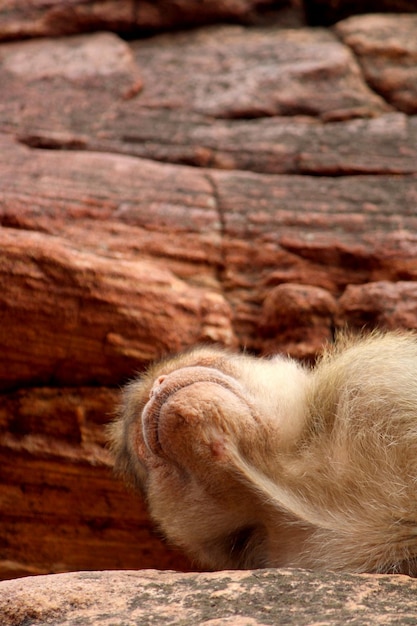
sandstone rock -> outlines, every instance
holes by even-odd
[[[260,309],[270,289],[283,283],[310,285],[340,296],[347,285],[380,280],[415,280],[417,275],[415,230],[417,223],[412,210],[415,184],[413,176],[312,177],[308,176],[272,176],[239,172],[224,172],[153,163],[120,155],[29,150],[5,138],[0,156],[0,178],[4,195],[0,215],[4,245],[4,277],[21,261],[0,297],[6,307],[1,342],[9,358],[5,380],[10,386],[20,370],[23,382],[33,371],[27,351],[40,356],[35,381],[43,383],[50,379],[71,385],[94,380],[103,384],[120,380],[153,357],[205,339],[236,346],[236,339],[257,350],[264,349],[259,332]],[[33,329],[25,328],[20,340],[15,325],[24,307],[33,312]],[[53,190],[59,190],[59,204],[54,199]],[[32,292],[23,289],[30,283]],[[85,306],[79,311],[80,298]]]
[[[288,0],[280,0],[276,1],[268,0],[206,0],[197,6],[193,0],[172,0],[168,2],[161,0],[146,0],[135,7],[135,27],[144,30],[152,31],[180,26],[182,28],[190,26],[216,22],[231,21],[250,23],[260,14],[269,9],[275,9],[289,4]]]
[[[70,151],[56,151],[30,150],[15,143],[10,136],[0,136],[0,177],[2,200],[0,207],[0,222],[4,227],[40,232],[65,238],[80,250],[87,250],[104,257],[137,260],[147,259],[157,263],[159,259],[169,260],[169,269],[182,277],[190,277],[190,262],[193,284],[209,287],[217,287],[216,268],[221,262],[221,222],[212,183],[204,173],[195,169],[163,165],[149,161],[113,155]],[[168,267],[162,263],[165,272]]]
[[[369,623],[387,625],[413,623],[417,618],[415,605],[416,581],[403,576],[338,575],[328,572],[319,574],[301,570],[258,570],[235,572],[228,571],[206,574],[176,574],[169,572],[86,572],[35,577],[0,583],[0,610],[3,626],[17,626],[24,623],[34,626],[50,623],[61,626],[126,624],[126,626],[149,623],[219,626],[253,626],[269,624],[293,624],[298,626],[341,625],[348,623],[360,624]]]
[[[174,110],[142,109],[138,110],[135,103],[127,102],[114,109],[112,119],[104,119],[96,134],[86,129],[79,141],[90,149],[135,155],[162,161],[229,170],[238,169],[274,174],[310,174],[319,175],[390,174],[413,173],[417,171],[417,117],[409,117],[400,113],[387,113],[372,119],[362,118],[340,122],[322,123],[311,118],[278,116],[248,120],[215,120],[199,115]],[[44,127],[41,132],[33,121],[26,129],[19,132],[21,141],[34,146],[58,148],[67,146],[72,135],[74,144],[78,136],[71,130],[60,134]]]
[[[386,104],[365,86],[362,80],[359,69],[350,51],[328,32],[309,29],[246,29],[238,27],[224,27],[184,34],[164,35],[133,43],[133,49],[146,87],[138,100],[141,107],[188,110],[220,118],[239,118],[305,114],[330,120],[373,115],[387,110]]]
[[[0,7],[0,38],[4,40],[34,37],[77,33],[84,30],[92,30],[106,27],[110,30],[127,30],[134,25],[134,0],[93,0],[85,2],[75,0],[53,1],[46,4],[29,4],[23,0],[14,0],[13,4],[9,3]]]
[[[54,36],[103,29],[130,34],[137,32],[187,26],[222,20],[249,21],[255,17],[258,11],[281,4],[285,4],[285,0],[280,3],[263,0],[206,0],[196,6],[194,0],[146,0],[138,3],[133,0],[52,0],[46,4],[29,4],[24,0],[15,0],[0,7],[0,40],[45,36]]]
[[[262,317],[260,308],[270,290],[284,282],[323,288],[335,296],[340,295],[348,285],[380,280],[414,280],[417,273],[416,250],[417,240],[413,233],[416,226],[414,212],[409,208],[414,206],[415,182],[414,177],[366,176],[358,177],[318,178],[306,176],[269,176],[239,172],[215,172],[210,173],[216,185],[218,198],[224,217],[224,284],[235,313],[234,329],[242,342],[255,349],[263,349],[258,326]],[[281,346],[277,335],[275,346]]]
[[[55,40],[46,40],[4,45],[0,51],[3,64],[0,70],[0,80],[9,97],[0,103],[0,126],[4,131],[16,133],[22,141],[30,145],[51,148],[81,148],[93,150],[119,152],[160,160],[229,169],[247,169],[271,173],[307,173],[332,175],[363,173],[408,173],[416,170],[416,119],[390,113],[374,119],[362,119],[322,124],[309,118],[287,118],[277,117],[248,120],[215,120],[205,115],[177,109],[148,108],[140,90],[142,72],[133,62],[130,48],[111,34]],[[213,86],[212,74],[200,74],[200,91],[211,89],[219,103],[225,100],[230,85],[218,85],[217,93]],[[184,106],[193,106],[193,95],[185,99],[179,75],[172,77],[172,99],[182,99]],[[151,90],[160,82],[159,75],[148,72],[146,88]],[[256,58],[256,45],[259,56],[269,40],[259,35],[253,53]],[[167,47],[174,59],[181,38],[177,35]],[[349,114],[343,107],[343,85],[334,84],[342,109]],[[199,48],[197,36],[188,35],[189,47]],[[303,66],[296,60],[296,49],[293,45],[294,73]],[[208,56],[213,36],[208,36],[208,43],[200,32]],[[46,78],[51,106],[44,107]],[[241,38],[235,37],[237,43],[244,47],[244,30]],[[259,114],[254,103],[250,116]],[[305,98],[311,100],[314,95],[305,91]],[[23,110],[20,104],[23,97],[27,103]],[[241,32],[227,29],[228,34]],[[304,109],[300,100],[299,112]],[[174,65],[171,72],[178,72]],[[232,106],[240,106],[238,100]]]
[[[114,35],[103,34],[5,44],[0,49],[0,82],[8,97],[0,102],[0,129],[18,135],[27,143],[44,147],[84,148],[125,152],[152,158],[224,167],[252,167],[259,155],[260,164],[255,169],[261,169],[266,159],[266,170],[277,171],[284,158],[293,172],[304,165],[296,158],[312,145],[322,144],[325,151],[331,133],[305,119],[289,130],[288,120],[229,123],[223,120],[214,122],[212,115],[225,118],[305,114],[318,116],[326,120],[374,115],[387,110],[386,104],[366,87],[355,61],[347,48],[326,31],[275,29],[265,30],[224,27],[199,32],[158,37],[132,44],[136,60],[135,65],[131,48]],[[350,126],[342,127],[340,139],[347,139],[346,155],[352,145]],[[49,106],[45,108],[45,84],[47,84]],[[370,137],[374,133],[364,125],[363,132]],[[396,141],[405,142],[399,134]]]
[[[368,84],[396,108],[409,114],[417,113],[417,46],[415,34],[417,26],[417,15],[368,15],[350,18],[336,25],[336,32],[346,44],[352,48],[359,60]],[[417,9],[416,2],[412,2],[415,11]]]
[[[123,484],[115,480],[112,474],[112,461],[105,447],[105,425],[119,400],[119,390],[99,387],[59,388],[44,387],[17,390],[1,396],[0,423],[0,454],[1,476],[0,494],[1,518],[0,579],[25,575],[82,569],[165,567],[189,569],[190,565],[185,558],[163,545],[152,531],[143,504],[137,495],[127,492]]]
[[[400,281],[395,283],[387,281],[379,281],[360,285],[349,285],[346,289],[339,302],[340,308],[339,319],[341,324],[345,323],[348,318],[350,328],[371,328],[378,327],[393,330],[397,328],[417,329],[417,283],[413,281],[409,282]]]
[[[398,13],[407,12],[416,12],[416,6],[415,0],[304,0],[304,6],[307,19],[310,24],[315,25],[328,25],[351,15],[367,13],[384,12]]]
[[[98,384],[116,384],[129,377],[136,368],[163,353],[180,350],[199,341],[216,341],[233,345],[234,335],[231,325],[231,311],[220,294],[190,287],[157,265],[144,261],[113,260],[77,250],[58,238],[12,229],[1,229],[0,237],[2,251],[0,308],[2,312],[2,325],[0,331],[0,349],[3,355],[0,365],[0,388],[11,388],[19,384],[53,384],[57,385]]]
[[[357,119],[346,122],[311,126],[304,131],[301,127],[293,126],[294,136],[299,130],[301,139],[297,156],[297,168],[294,173],[317,174],[332,176],[360,174],[404,174],[416,172],[417,154],[417,117],[408,117],[399,113],[389,113],[373,119]]]
[[[268,292],[263,303],[262,311],[259,323],[259,332],[263,340],[263,352],[277,353],[277,336],[280,349],[298,358],[306,358],[318,353],[324,344],[332,339],[334,320],[337,309],[336,300],[326,290],[308,285],[298,285],[287,283],[273,288]]]
[[[75,36],[70,38],[54,39],[6,44],[1,47],[0,54],[3,87],[7,88],[8,98],[2,101],[2,109],[10,112],[11,119],[16,110],[17,100],[22,98],[22,83],[26,83],[25,88],[27,100],[33,104],[32,116],[41,106],[45,107],[45,84],[49,84],[50,94],[53,98],[52,109],[66,115],[74,107],[76,96],[87,90],[93,93],[97,90],[100,94],[100,100],[103,100],[102,106],[108,106],[115,99],[132,97],[139,92],[142,86],[139,73],[129,46],[116,36],[110,33],[99,33],[88,36]],[[60,111],[61,106],[65,107]]]

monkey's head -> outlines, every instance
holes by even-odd
[[[118,418],[111,427],[111,441],[117,471],[129,482],[144,493],[152,516],[168,539],[181,547],[204,564],[213,567],[251,567],[267,565],[267,546],[268,506],[244,474],[247,463],[273,480],[277,465],[277,451],[291,446],[303,425],[303,394],[307,373],[293,361],[281,358],[262,360],[213,348],[202,347],[152,365],[147,373],[126,387]]]

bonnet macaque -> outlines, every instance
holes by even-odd
[[[153,365],[145,375],[127,386],[119,416],[110,429],[117,470],[129,481],[145,493],[151,515],[167,538],[207,568],[253,568],[273,566],[320,568],[357,572],[391,572],[417,575],[417,337],[406,333],[373,334],[355,339],[343,336],[327,349],[312,370],[281,356],[264,359],[203,346]]]

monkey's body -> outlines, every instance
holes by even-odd
[[[146,493],[151,514],[167,537],[205,565],[213,568],[283,566],[336,569],[354,572],[404,572],[417,576],[417,338],[412,334],[389,333],[354,339],[340,338],[334,347],[328,350],[311,371],[291,360],[278,357],[266,360],[201,347],[152,367],[146,375],[128,386],[120,417],[111,430],[117,468]]]

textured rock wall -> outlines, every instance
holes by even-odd
[[[257,22],[265,12],[274,11],[278,7],[288,4],[287,0],[204,0],[198,4],[193,0],[126,0],[51,0],[41,3],[29,3],[25,0],[13,0],[0,6],[0,38],[5,40],[18,38],[69,34],[100,29],[107,29],[126,34],[148,33],[163,29],[182,28],[224,20],[248,23]]]
[[[192,567],[181,556],[167,550],[153,533],[141,502],[113,478],[103,430],[116,406],[119,386],[154,358],[202,341],[247,348],[262,355],[280,350],[310,360],[339,327],[417,327],[417,136],[416,15],[371,15],[352,17],[328,29],[309,29],[297,13],[277,13],[267,26],[222,25],[126,41],[110,31],[58,38],[62,33],[99,27],[123,31],[132,9],[130,2],[70,2],[37,10],[18,2],[0,10],[0,36],[5,40],[34,35],[51,36],[0,44],[0,346],[2,357],[0,364],[0,577],[83,569]],[[248,24],[267,2],[206,2],[213,20],[233,14]],[[157,21],[161,3],[140,3],[140,8]],[[190,3],[174,3],[182,20]]]

